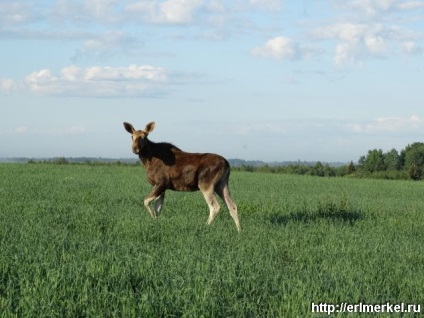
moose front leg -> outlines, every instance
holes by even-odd
[[[164,190],[156,199],[155,204],[155,208],[156,216],[160,216],[159,215],[163,206],[164,199],[165,195],[165,191]]]
[[[152,191],[144,200],[144,205],[148,211],[152,218],[156,218],[160,211],[160,209],[156,204],[155,208],[155,212],[151,209],[150,204],[153,200],[158,199],[160,205],[162,205],[164,192],[166,188],[166,187],[159,185],[155,185]]]

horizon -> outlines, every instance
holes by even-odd
[[[228,2],[221,0],[166,0],[80,1],[62,0],[40,1],[0,1],[0,38],[3,44],[0,62],[0,157],[100,157],[123,158],[131,156],[131,139],[122,124],[125,120],[142,130],[149,121],[156,121],[156,127],[149,137],[154,142],[168,141],[189,152],[214,152],[229,158],[241,158],[245,160],[347,162],[356,161],[370,149],[399,150],[409,144],[422,141],[424,133],[423,92],[422,88],[424,45],[424,1],[376,0],[332,0],[328,1],[252,0]]]
[[[51,161],[64,158],[62,159],[73,161],[88,160],[91,162],[96,162],[97,159],[99,162],[106,161],[112,161],[114,162],[123,160],[124,161],[131,161],[140,162],[140,158],[121,157],[123,158],[103,157],[83,157],[85,156],[77,157],[66,157],[61,156],[57,157],[0,157],[0,162],[10,162],[26,160],[31,160],[40,161],[42,160]],[[355,163],[355,161],[351,160],[348,162],[330,162],[315,160],[308,161],[299,159],[295,160],[288,160],[274,161],[252,160],[248,160],[240,158],[225,158],[226,160],[231,161],[240,161],[248,163],[278,164],[297,163],[315,163],[320,162],[326,164],[349,164],[351,161]]]

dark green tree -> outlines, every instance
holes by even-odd
[[[353,161],[351,161],[349,165],[347,167],[347,173],[348,175],[352,174],[356,171],[356,167],[355,166],[353,163]]]
[[[324,167],[322,163],[319,160],[312,169],[312,175],[318,176],[322,176],[321,177],[325,175]]]
[[[393,149],[384,154],[384,164],[387,170],[389,171],[400,170],[401,168],[401,157],[396,149],[393,148]]]
[[[404,162],[405,169],[407,169],[411,178],[415,180],[419,180],[424,179],[424,143],[416,142],[410,145],[409,145],[403,150]]]
[[[360,165],[362,166],[363,170],[371,172],[383,171],[386,170],[386,164],[385,166],[383,151],[380,149],[376,149],[372,150],[369,150],[367,155],[366,157],[362,156],[359,161]]]

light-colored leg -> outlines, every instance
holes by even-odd
[[[153,219],[157,218],[156,217],[156,214],[154,213],[150,207],[150,202],[154,200],[155,198],[156,197],[149,196],[147,197],[146,197],[144,201],[144,205]]]
[[[241,230],[240,222],[239,221],[237,207],[230,195],[228,184],[224,183],[223,183],[219,185],[218,185],[216,189],[217,194],[219,195],[221,199],[225,202],[230,213],[236,225],[237,231],[240,232]]]
[[[224,195],[225,201],[232,217],[236,225],[237,231],[240,232],[241,230],[241,228],[238,216],[238,210],[236,205],[232,200],[228,191],[226,193],[224,188]]]
[[[163,194],[166,189],[167,188],[159,185],[156,185],[151,192],[145,199],[144,201],[144,205],[148,211],[152,218],[156,218],[156,213],[151,209],[150,204],[153,200],[158,199],[159,199],[160,204],[161,206],[164,198],[164,197],[161,195]],[[155,205],[155,212],[157,209],[157,205]],[[161,198],[160,198],[161,196],[163,197]],[[159,210],[160,212],[160,207]]]
[[[220,209],[219,203],[218,202],[215,197],[213,189],[210,189],[206,190],[201,190],[206,201],[209,207],[210,212],[209,217],[206,224],[210,225],[213,221],[217,215]]]

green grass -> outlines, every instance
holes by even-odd
[[[142,205],[143,198],[150,190],[141,167],[36,164],[0,164],[0,317],[327,317],[327,314],[311,313],[311,303],[403,303],[424,305],[424,183],[407,181],[362,180],[343,178],[323,178],[240,172],[232,173],[230,184],[234,201],[238,204],[242,231],[240,236],[227,210],[223,208],[212,226],[207,226],[208,209],[201,193],[167,192],[163,211],[158,219],[152,220]],[[357,313],[338,313],[335,317],[363,317]],[[414,314],[393,314],[389,317],[414,317]]]

